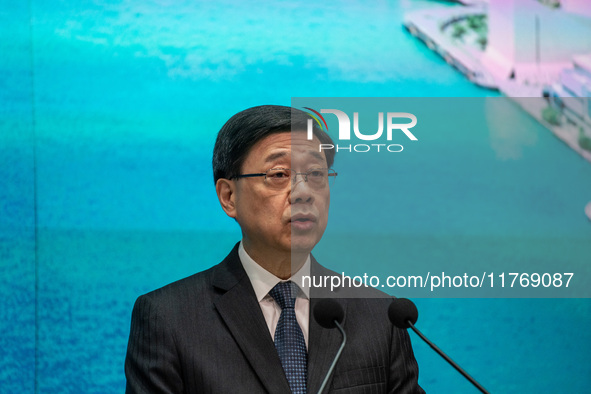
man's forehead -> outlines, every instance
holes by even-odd
[[[285,157],[294,156],[303,157],[312,160],[314,159],[324,161],[326,160],[324,153],[318,151],[320,142],[316,136],[311,140],[306,139],[306,132],[301,132],[284,132],[269,135],[257,143],[251,154],[256,155],[262,155],[262,159],[266,161],[273,161]]]
[[[314,135],[312,140],[307,139],[307,132],[303,131],[285,131],[283,132],[278,132],[270,134],[261,139],[258,143],[269,144],[277,143],[296,144],[309,144],[314,141],[319,142],[318,138]]]

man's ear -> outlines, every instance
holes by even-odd
[[[236,209],[235,204],[236,190],[236,186],[235,182],[230,180],[221,178],[216,183],[216,192],[222,208],[229,217],[236,219]]]

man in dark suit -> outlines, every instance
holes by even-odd
[[[313,135],[307,134],[309,116],[304,112],[281,106],[262,106],[248,109],[233,116],[220,130],[214,149],[213,166],[217,194],[224,212],[239,223],[243,238],[220,264],[140,297],[134,307],[125,369],[128,393],[314,393],[318,391],[341,342],[338,330],[322,328],[310,315],[317,301],[314,291],[303,286],[302,276],[335,274],[317,263],[310,253],[322,236],[327,224],[330,195],[329,180],[337,175],[330,169],[335,158],[332,151],[319,151],[319,143],[332,143],[329,136],[313,123]],[[418,369],[406,331],[394,328],[387,318],[388,299],[383,298],[337,298],[344,311],[343,327],[348,337],[347,344],[324,392],[339,393],[423,393],[417,382]]]

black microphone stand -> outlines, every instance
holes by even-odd
[[[347,338],[344,330],[337,320],[334,320],[334,323],[338,329],[341,333],[343,338],[342,343],[331,365],[321,386],[318,392],[318,394],[322,394],[325,387],[327,385],[328,379],[331,375],[342,352],[346,343]]]
[[[439,348],[425,336],[416,328],[410,320],[407,320],[407,323],[412,330],[422,339],[434,350],[459,372],[484,394],[491,394],[481,385],[464,370],[448,356]]]

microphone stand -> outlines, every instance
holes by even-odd
[[[323,382],[318,392],[318,394],[322,394],[323,391],[336,365],[337,361],[338,361],[346,343],[347,338],[344,330],[337,320],[333,321],[340,332],[343,338],[342,343],[329,369]]]
[[[422,339],[435,351],[442,357],[459,372],[475,386],[481,392],[485,394],[491,394],[481,385],[464,370],[448,356],[439,348],[425,336],[416,328],[410,320],[406,320],[411,329]]]

